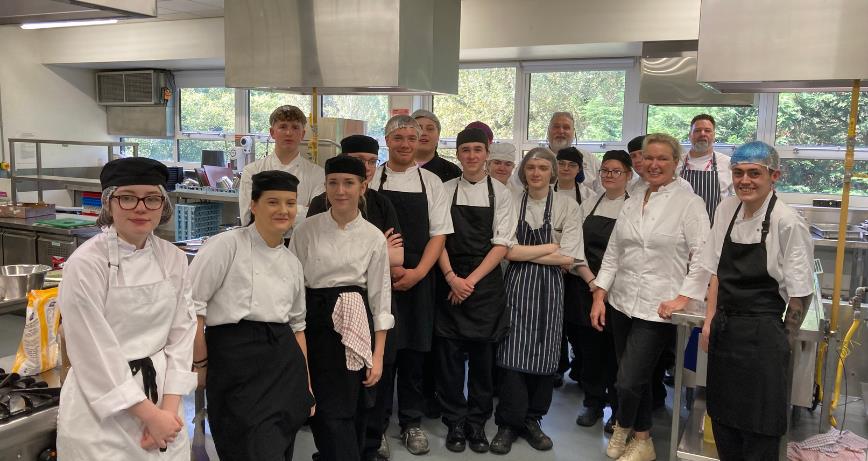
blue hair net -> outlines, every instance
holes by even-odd
[[[761,141],[753,141],[740,146],[734,150],[730,160],[732,166],[743,163],[753,163],[765,166],[772,170],[780,170],[780,159],[779,155],[773,147]]]

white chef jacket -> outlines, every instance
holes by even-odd
[[[269,247],[256,229],[255,224],[221,233],[207,240],[194,259],[190,267],[193,290],[192,298],[197,315],[204,316],[206,325],[211,326],[237,323],[242,320],[290,324],[294,332],[303,331],[305,327],[306,310],[303,271],[301,264],[293,253],[281,244],[276,247]]]
[[[386,163],[377,168],[369,185],[373,189],[379,191],[380,182],[382,177],[383,169],[386,169],[386,181],[383,187],[383,191],[410,192],[422,192],[418,170],[421,170],[422,180],[425,185],[427,200],[429,226],[429,237],[454,233],[450,211],[451,197],[446,197],[442,182],[438,176],[427,170],[414,165],[409,167],[406,171],[396,172],[389,168]]]
[[[494,221],[492,225],[493,236],[491,240],[492,245],[502,245],[508,248],[515,244],[515,231],[518,219],[509,189],[498,181],[492,178],[495,208],[494,215]],[[444,183],[445,196],[449,205],[458,186],[458,193],[456,199],[456,205],[460,206],[489,207],[488,186],[488,176],[474,184],[461,177],[453,179]]]
[[[581,213],[579,206],[575,200],[566,199],[558,193],[553,193],[551,213],[552,234],[553,242],[560,246],[558,254],[573,258],[575,264],[582,264],[585,260]],[[528,196],[525,219],[531,228],[536,229],[542,226],[544,222],[544,215],[546,204],[546,197],[536,200]],[[521,216],[522,197],[525,191],[521,191],[512,196],[517,216]]]
[[[294,226],[299,225],[305,218],[307,214],[307,209],[312,199],[324,192],[325,174],[323,168],[299,154],[288,164],[283,164],[274,153],[272,153],[244,167],[239,188],[239,208],[242,225],[247,225],[250,221],[250,207],[252,188],[252,176],[263,171],[279,170],[291,173],[299,180],[297,195],[297,213]]]
[[[585,177],[584,181],[581,184],[585,185],[596,192],[603,190],[599,175],[599,170],[601,167],[601,161],[594,154],[583,149],[577,149],[582,153],[583,159],[583,170]]]
[[[631,195],[622,208],[610,239],[595,284],[608,291],[608,299],[611,305],[628,316],[649,321],[666,322],[658,314],[659,304],[682,295],[701,301],[706,298],[708,275],[691,255],[698,256],[709,230],[709,220],[703,200],[673,181],[650,194],[649,200],[643,209],[644,195]]]
[[[389,268],[388,250],[384,234],[376,227],[364,219],[360,213],[354,220],[346,224],[344,229],[340,228],[329,210],[311,217],[295,229],[289,248],[299,259],[304,269],[305,286],[312,288],[324,288],[348,286],[357,286],[366,289],[370,309],[372,313],[375,331],[388,330],[394,326],[394,318],[391,312],[391,282]]]
[[[640,178],[637,181],[628,183],[627,190],[630,196],[639,195],[644,195],[644,194],[648,187],[648,183],[641,179],[638,174],[635,176]],[[696,193],[690,183],[681,176],[676,177],[674,182],[686,190],[692,193]]]
[[[734,193],[730,162],[730,157],[724,154],[717,152],[713,152],[720,185],[720,195],[721,199],[735,194]],[[676,170],[679,177],[686,164],[689,170],[710,171],[712,168],[711,162],[712,158],[712,152],[701,157],[693,158],[689,153],[685,153]]]
[[[626,200],[624,193],[614,199],[610,199],[605,196],[605,192],[601,192],[596,194],[585,200],[581,206],[582,210],[583,220],[587,218],[593,210],[595,216],[598,216],[613,219],[617,219]],[[597,202],[601,195],[603,196],[598,205]]]
[[[593,199],[597,193],[596,191],[586,185],[587,181],[585,183],[581,183],[578,185],[580,193],[582,198],[583,204],[589,200]],[[558,187],[557,193],[576,202],[577,204],[575,187],[567,189],[563,189]],[[580,211],[583,209],[580,207]]]
[[[814,292],[813,277],[813,242],[806,222],[793,208],[782,201],[779,195],[771,215],[769,232],[766,239],[767,260],[765,264],[769,275],[778,282],[781,297],[787,302],[792,297],[801,297],[810,295]],[[735,196],[724,198],[716,210],[714,225],[704,246],[699,261],[703,268],[712,274],[716,274],[726,233],[740,200]],[[760,209],[750,218],[744,219],[744,206],[740,211],[734,223],[730,238],[736,243],[749,244],[761,242],[761,227],[772,195],[770,192]]]
[[[117,337],[105,313],[113,307],[105,305],[109,283],[108,232],[104,231],[86,242],[74,252],[65,264],[58,299],[64,321],[64,333],[69,347],[69,354],[73,360],[78,385],[97,417],[102,420],[145,400],[146,396],[130,371],[128,360],[121,351],[121,344],[127,339]],[[172,244],[159,238],[149,239],[141,250],[118,238],[119,261],[117,286],[138,286],[152,284],[164,280],[164,271],[174,287],[177,300],[177,310],[165,344],[166,366],[165,382],[160,387],[162,393],[185,395],[194,390],[197,382],[197,375],[190,370],[196,326],[194,320],[186,255]],[[140,325],[145,330],[149,325]]]

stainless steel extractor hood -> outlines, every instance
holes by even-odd
[[[226,0],[225,5],[225,83],[227,87],[248,88],[271,88],[308,93],[313,88],[334,94],[411,92],[457,93],[460,13],[460,0]]]
[[[837,91],[850,90],[853,79],[868,80],[868,0],[792,0],[785,2],[777,0],[701,0],[697,79],[722,92]]]
[[[9,24],[20,24],[38,22],[72,21],[101,19],[152,18],[157,16],[157,0],[1,0],[0,5],[0,25]]]
[[[755,95],[751,93],[742,93],[724,94],[699,84],[697,78],[696,41],[680,41],[676,42],[647,42],[643,44],[640,71],[639,102],[657,105],[683,105],[692,106],[703,105],[726,106],[747,106],[755,103]]]

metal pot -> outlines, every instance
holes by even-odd
[[[0,267],[0,289],[3,295],[3,300],[19,299],[26,297],[30,290],[38,289],[42,289],[46,275],[52,268],[46,265],[9,265]]]

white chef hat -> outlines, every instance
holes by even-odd
[[[516,148],[512,144],[508,143],[492,143],[489,148],[490,152],[489,155],[488,160],[492,160],[509,161],[515,162],[515,156]]]

